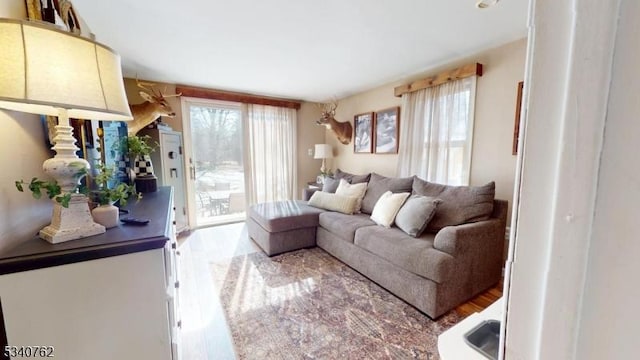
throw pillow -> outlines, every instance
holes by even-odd
[[[370,217],[377,224],[385,227],[390,228],[394,221],[398,212],[407,198],[411,194],[408,192],[395,194],[388,190],[387,192],[383,193],[377,201]]]
[[[321,191],[316,191],[309,200],[308,205],[327,210],[339,212],[346,214],[353,214],[355,210],[357,199],[353,197],[343,196],[338,195]]]
[[[371,214],[380,196],[387,191],[390,191],[394,193],[411,192],[414,177],[398,178],[387,177],[374,173],[372,173],[365,196],[362,202],[362,212],[364,213]]]
[[[357,213],[359,213],[361,208],[362,198],[363,198],[367,188],[367,183],[350,184],[344,179],[340,179],[340,182],[335,194],[350,197],[355,197],[357,200],[355,211]]]
[[[333,176],[337,179],[344,179],[348,181],[348,182],[352,184],[369,182],[369,181],[371,174],[357,175],[342,171],[339,169],[337,169],[335,175]]]
[[[437,231],[446,226],[451,226],[480,221],[489,219],[493,211],[493,203],[495,196],[495,183],[491,182],[481,186],[452,186],[433,183],[426,181],[416,177],[413,184],[413,190],[414,194],[435,197],[441,199],[442,203],[438,205],[435,216],[429,224],[427,229],[431,231]]]
[[[397,213],[395,221],[396,226],[412,237],[419,237],[423,233],[427,226],[434,216],[438,205],[443,201],[436,198],[419,195],[411,195]]]
[[[322,189],[323,192],[331,193],[335,193],[338,187],[339,183],[339,179],[337,179],[330,177],[325,177]]]

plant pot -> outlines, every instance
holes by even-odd
[[[153,166],[149,155],[145,155],[141,156],[137,156],[135,159],[134,164],[136,191],[142,193],[149,193],[157,191],[157,179],[154,173]]]
[[[93,209],[91,213],[95,222],[102,225],[106,228],[110,228],[114,227],[118,225],[119,217],[119,208],[111,204],[101,205]]]

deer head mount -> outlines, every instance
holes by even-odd
[[[338,140],[344,145],[348,145],[351,141],[353,129],[351,124],[349,121],[345,122],[339,122],[334,118],[336,109],[338,105],[336,101],[334,101],[328,104],[324,104],[320,106],[321,112],[321,118],[315,122],[318,125],[322,125],[333,132]]]
[[[146,101],[140,104],[130,105],[129,106],[134,120],[128,123],[128,134],[132,136],[161,116],[174,117],[175,113],[165,98],[182,96],[179,94],[166,95],[156,89],[155,84],[147,82],[142,82],[136,79],[137,86],[143,90],[139,92],[140,96]]]

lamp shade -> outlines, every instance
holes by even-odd
[[[0,19],[0,43],[2,47],[0,54],[0,108],[38,114],[59,116],[59,109],[65,109],[71,118],[103,120],[128,120],[132,119],[124,89],[119,55],[104,45],[45,24],[11,19]]]
[[[325,144],[315,144],[314,160],[315,159],[324,159],[333,158],[332,149],[331,145]]]

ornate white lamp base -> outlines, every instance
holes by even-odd
[[[64,208],[59,203],[54,203],[52,222],[50,225],[42,229],[39,234],[41,238],[52,243],[59,243],[99,234],[106,232],[105,227],[94,222],[89,210],[87,197],[81,194],[73,195],[68,208]]]
[[[75,139],[72,135],[74,130],[69,124],[68,112],[64,109],[59,109],[58,124],[55,128],[54,147],[56,153],[55,157],[45,161],[43,165],[44,172],[54,178],[60,186],[63,193],[73,193],[80,180],[78,173],[84,169],[90,169],[87,160],[77,158],[76,151],[79,150],[75,144]],[[104,233],[105,227],[94,222],[89,209],[87,197],[82,194],[74,193],[67,209],[54,201],[52,223],[40,231],[40,237],[52,243],[58,243]]]

